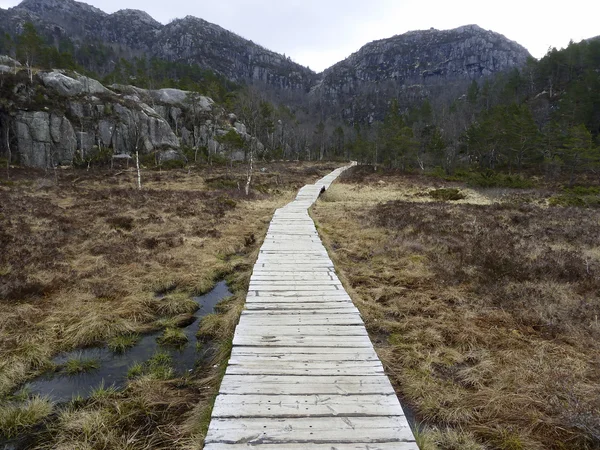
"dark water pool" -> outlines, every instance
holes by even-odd
[[[195,313],[196,320],[184,329],[188,342],[184,347],[176,348],[158,345],[157,339],[163,332],[158,332],[146,335],[141,338],[137,345],[122,354],[116,354],[105,347],[84,349],[58,355],[53,361],[57,364],[63,364],[70,359],[77,358],[89,358],[97,360],[100,366],[97,370],[81,374],[68,376],[60,373],[44,375],[22,386],[29,394],[47,396],[53,401],[59,403],[69,401],[74,397],[88,397],[92,391],[100,386],[121,388],[125,385],[129,368],[136,363],[142,363],[146,361],[159,351],[169,353],[172,359],[172,365],[177,374],[182,375],[194,369],[197,361],[202,361],[212,349],[208,348],[198,349],[196,335],[199,319],[208,314],[212,313],[216,304],[220,301],[232,295],[224,281],[217,283],[214,289],[205,295],[193,298],[201,308]]]

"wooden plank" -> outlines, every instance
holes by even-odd
[[[258,280],[252,277],[250,281],[250,290],[253,290],[268,287],[286,287],[294,289],[297,287],[302,287],[306,286],[319,288],[323,287],[336,286],[341,287],[341,284],[339,280],[324,279],[320,280],[309,279],[303,280],[291,280],[287,279],[281,280]]]
[[[259,290],[257,297],[254,290],[246,297],[246,304],[258,303],[269,304],[286,303],[295,304],[301,307],[300,305],[316,305],[314,304],[330,305],[336,307],[347,305],[353,306],[353,303],[350,298],[342,295],[337,295],[309,294],[303,296],[290,294],[283,295],[279,292],[272,296],[269,292],[262,291],[263,296]]]
[[[371,442],[376,443],[380,441],[389,442],[413,442],[414,438],[406,420],[403,416],[397,416],[389,417],[372,417],[285,418],[268,420],[251,418],[243,419],[225,419],[213,418],[205,442],[210,443],[216,442],[223,443],[250,443],[332,443]]]
[[[361,349],[306,347],[297,347],[281,349],[275,348],[256,346],[258,347],[234,347],[232,350],[232,357],[244,355],[251,355],[255,356],[266,355],[271,356],[276,355],[293,357],[298,355],[310,358],[314,358],[318,356],[323,356],[335,359],[335,358],[344,359],[353,357],[357,358],[361,355],[372,355],[376,358],[376,353],[373,348],[368,349],[360,348]]]
[[[264,300],[270,297],[270,301],[286,301],[283,299],[304,299],[308,302],[311,298],[314,301],[344,301],[351,302],[351,299],[347,293],[343,290],[321,291],[269,291],[264,289],[260,291],[253,290],[248,292],[246,299],[249,301],[259,301]]]
[[[305,316],[303,315],[296,315],[289,318],[289,314],[283,315],[272,315],[242,314],[242,323],[246,326],[252,326],[257,327],[261,326],[269,328],[279,325],[287,326],[294,325],[352,325],[363,326],[364,324],[362,320],[358,314],[314,315]]]
[[[335,416],[399,416],[403,415],[402,410],[395,395],[379,395],[375,394],[359,396],[331,395],[287,395],[283,396],[271,395],[256,395],[222,394],[217,397],[211,417],[222,418],[275,417],[282,416],[288,417]]]
[[[353,395],[360,396],[370,394],[381,394],[396,395],[391,385],[381,384],[340,383],[317,384],[305,382],[304,384],[288,383],[279,383],[275,384],[263,383],[258,384],[246,383],[235,383],[224,380],[219,391],[224,394],[258,394],[281,395],[313,394],[326,395],[334,394],[345,395]],[[229,375],[226,378],[233,376]]]
[[[204,446],[204,450],[307,450],[308,447],[311,450],[404,450],[419,450],[414,442],[386,442],[369,443],[365,442],[343,443],[335,443],[335,445],[330,444],[304,443],[300,444],[296,443],[283,443],[279,442],[274,444],[259,444],[255,443],[251,444],[244,443],[240,444],[209,443]]]
[[[261,316],[266,317],[287,316],[291,317],[296,316],[301,316],[308,317],[338,315],[343,316],[348,315],[361,317],[358,310],[352,306],[328,308],[329,309],[319,308],[310,309],[312,308],[296,309],[290,308],[286,309],[282,308],[257,308],[257,304],[253,304],[252,307],[247,307],[242,313],[243,316],[256,317]],[[292,308],[295,304],[291,304]]]
[[[236,353],[231,355],[230,364],[236,365],[261,363],[259,364],[282,362],[309,363],[326,363],[330,365],[341,362],[356,362],[360,361],[379,362],[377,355],[373,352],[363,353],[351,352],[353,353],[329,354],[309,354],[283,353],[261,354],[242,354]]]
[[[332,337],[326,338],[322,337],[300,336],[299,337],[291,336],[280,337],[274,336],[247,336],[236,333],[233,341],[233,345],[246,346],[284,347],[340,347],[357,348],[361,347],[372,348],[372,345],[368,337],[362,336],[352,336]]]
[[[313,337],[328,336],[368,336],[364,326],[360,325],[304,325],[273,326],[269,327],[247,324],[241,321],[237,327],[236,331],[245,335],[252,336],[270,336],[274,335],[279,336],[309,336]]]
[[[226,370],[226,374],[247,375],[287,375],[302,376],[306,375],[325,376],[343,375],[348,376],[355,376],[360,377],[365,375],[384,374],[383,368],[379,367],[361,367],[335,368],[311,368],[283,367],[273,367],[262,364],[257,366],[244,365],[244,366],[229,365]]]

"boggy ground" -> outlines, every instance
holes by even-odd
[[[490,450],[600,449],[600,211],[595,209],[548,207],[551,190],[476,190],[432,178],[375,171],[364,166],[347,172],[322,198],[311,212],[346,286],[360,310],[376,348],[403,403],[413,409],[421,425],[417,435],[422,450]],[[439,200],[448,197],[431,191],[459,187],[459,201]]]
[[[144,171],[142,176],[143,190],[136,189],[133,172],[126,170],[88,171],[73,170],[41,171],[11,169],[10,180],[0,174],[0,437],[29,436],[27,448],[79,449],[146,449],[201,448],[212,405],[229,352],[233,331],[241,311],[253,263],[274,210],[292,200],[298,188],[314,181],[338,167],[334,164],[276,163],[259,165],[250,196],[244,196],[245,166],[156,172]],[[218,349],[212,361],[185,378],[175,378],[167,357],[160,353],[142,366],[131,368],[131,382],[123,392],[99,387],[89,400],[78,399],[60,407],[26,393],[11,395],[25,381],[52,368],[51,357],[62,351],[109,342],[115,348],[129,345],[135,334],[165,328],[165,335],[177,335],[176,327],[186,322],[197,307],[190,297],[204,293],[225,276],[235,296],[219,305],[218,313],[204,317],[198,334]],[[74,362],[78,370],[93,369],[93,362]]]

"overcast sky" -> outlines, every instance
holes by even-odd
[[[550,47],[564,48],[572,38],[575,42],[600,34],[600,0],[572,0],[567,2],[555,0],[505,0],[494,2],[467,0],[267,0],[89,0],[85,2],[110,13],[124,8],[143,9],[160,22],[166,23],[175,18],[193,15],[212,22],[279,53],[284,53],[295,61],[319,72],[345,58],[368,42],[412,30],[429,28],[446,29],[473,23],[500,33],[524,46],[537,58],[542,57]],[[17,5],[21,0],[0,0],[0,7],[5,8]]]

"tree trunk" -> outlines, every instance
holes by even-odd
[[[249,162],[249,168],[247,176],[247,180],[245,188],[245,193],[248,197],[253,174],[253,149],[250,149]]]
[[[7,179],[10,179],[10,165],[12,157],[12,154],[10,144],[10,129],[8,124],[8,120],[7,119],[5,135],[6,135],[7,159],[6,171],[7,173]]]
[[[136,159],[137,179],[137,185],[138,189],[142,189],[141,179],[141,175],[139,159],[139,152],[137,148],[136,151]]]

